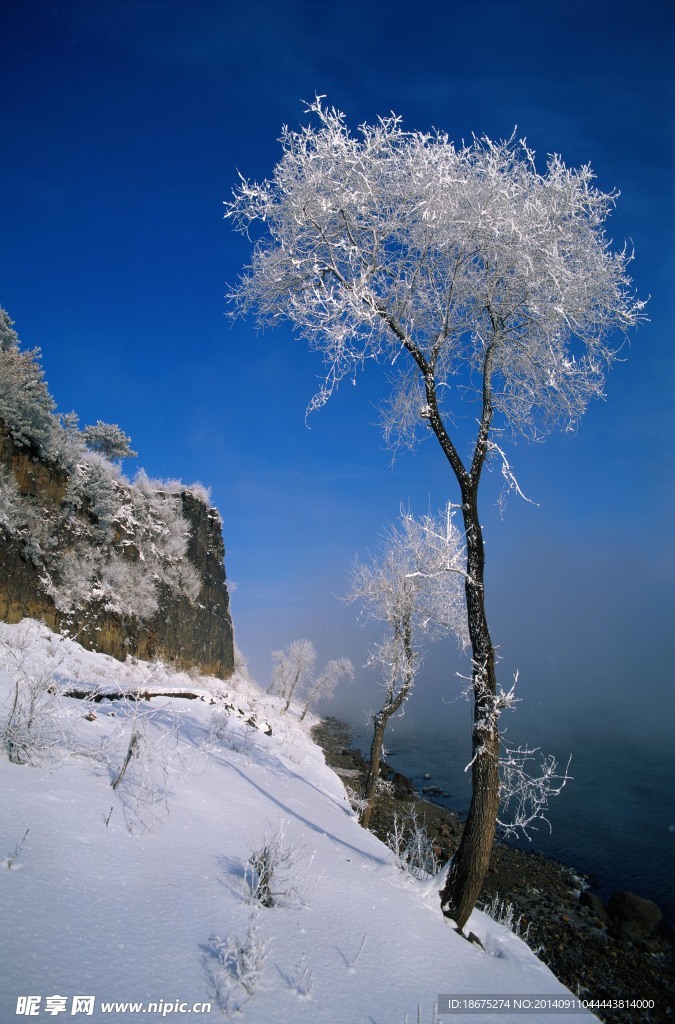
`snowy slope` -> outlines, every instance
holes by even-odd
[[[0,625],[0,731],[13,710],[17,675],[23,692],[13,722],[29,736],[31,764],[11,763],[4,748],[0,760],[0,916],[0,1020],[40,1020],[144,1021],[222,1018],[223,1012],[245,1021],[392,1024],[434,1021],[438,994],[534,995],[567,996],[567,991],[519,939],[477,911],[468,925],[483,941],[485,951],[458,936],[440,914],[436,884],[420,883],[401,871],[387,847],[357,825],[340,780],[292,714],[280,715],[278,703],[240,676],[227,682],[190,677],[140,662],[122,664],[48,632],[42,625],[26,620],[17,626]],[[273,907],[263,907],[251,897],[250,856],[272,841],[280,826],[285,833],[275,859],[282,861],[272,886],[281,893]],[[194,691],[198,699],[162,696],[149,701],[105,700],[91,706],[58,692],[88,686],[110,691]],[[459,1018],[479,1024],[523,1020],[522,1012],[496,1015],[480,1012]],[[127,768],[113,791],[134,734],[136,738]],[[141,1003],[143,1008],[105,1008],[105,1002]],[[39,704],[33,716],[25,695],[31,688]],[[551,1023],[552,1014],[530,1013],[526,1019]],[[52,696],[41,687],[50,679],[58,690]],[[227,963],[226,950],[243,950]]]

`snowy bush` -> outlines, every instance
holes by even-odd
[[[524,941],[527,942],[530,928],[530,923],[523,929],[523,918],[521,914],[516,918],[513,904],[505,900],[500,898],[497,892],[491,900],[482,907],[483,912],[485,913],[495,921],[508,929]]]
[[[55,565],[50,566],[51,573],[45,586],[57,609],[65,614],[76,612],[92,606],[105,612],[129,616],[135,615],[140,619],[148,618],[157,611],[158,605],[155,580],[147,575],[142,564],[126,561],[114,551],[92,547],[81,541],[76,547],[64,553]]]
[[[2,730],[2,741],[8,757],[15,764],[28,764],[52,767],[62,762],[75,751],[77,744],[75,739],[74,726],[80,715],[75,713],[67,700],[55,691],[52,679],[48,674],[32,674],[18,670],[14,677],[14,688],[7,717]]]
[[[201,583],[198,573],[187,557],[189,526],[183,515],[179,497],[159,493],[143,494],[122,477],[119,469],[96,453],[87,452],[71,473],[61,518],[48,522],[51,538],[58,537],[58,547],[48,543],[36,550],[33,543],[33,560],[44,568],[43,582],[56,607],[62,612],[77,611],[91,605],[93,610],[147,619],[158,610],[162,586],[174,594],[181,594],[193,604],[198,595]]]
[[[313,982],[313,972],[308,966],[305,954],[303,953],[293,971],[283,975],[284,979],[291,990],[297,994],[300,998],[308,998],[311,994]]]
[[[252,916],[245,938],[227,936],[224,940],[215,934],[210,937],[205,966],[212,985],[214,996],[223,1013],[227,1016],[239,1012],[244,1005],[253,995],[265,965],[269,940],[261,937],[255,912]]]
[[[425,880],[437,874],[439,866],[432,842],[424,826],[418,819],[416,810],[412,805],[406,817],[394,814],[393,829],[387,836],[387,844],[394,853],[400,868],[420,880]]]
[[[395,787],[393,781],[379,777],[376,781],[376,793],[378,797],[382,797],[393,798],[395,794]]]
[[[287,822],[282,819],[277,830],[270,838],[266,835],[262,846],[250,855],[244,869],[244,878],[250,900],[267,909],[280,904],[294,906],[302,902],[299,887],[297,852],[294,847],[286,845],[286,832]]]
[[[20,639],[14,647],[4,642],[0,661],[14,683],[2,726],[1,739],[9,760],[16,764],[29,764],[53,767],[60,763],[77,748],[74,726],[81,716],[81,710],[75,711],[70,701],[58,694],[52,672],[34,670],[26,664],[24,639]]]
[[[200,481],[195,481],[188,485],[182,485],[182,489],[186,490],[189,493],[208,508],[212,508],[212,493],[210,487],[201,483]]]
[[[26,525],[26,504],[23,500],[13,474],[0,464],[0,529],[8,535],[15,534]]]
[[[149,830],[168,814],[170,789],[188,774],[200,774],[206,770],[205,753],[207,742],[183,742],[180,733],[180,716],[178,712],[162,706],[151,706],[138,693],[129,695],[115,704],[115,715],[119,722],[118,727],[99,749],[97,757],[109,773],[111,787],[121,803],[127,827],[131,834],[141,834]],[[143,688],[151,685],[154,672],[162,672],[165,667],[159,661],[143,682]]]
[[[174,478],[168,479],[150,479],[144,470],[140,469],[134,479],[134,485],[144,494],[153,494],[157,492],[174,495],[185,492],[190,494],[207,507],[210,508],[212,500],[211,489],[197,481],[187,485],[183,481]]]
[[[368,805],[368,801],[364,800],[364,798],[357,794],[353,787],[345,783],[344,790],[347,796],[350,809],[359,815],[365,810]]]
[[[212,742],[217,740],[230,749],[241,755],[250,761],[256,751],[259,734],[256,728],[234,718],[230,707],[224,701],[221,707],[217,708],[212,716],[209,735]]]

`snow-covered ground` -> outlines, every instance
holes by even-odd
[[[480,937],[484,950],[457,935],[439,911],[438,880],[419,882],[399,868],[391,851],[357,824],[342,783],[292,712],[281,715],[279,703],[240,675],[226,682],[174,673],[161,666],[129,661],[125,664],[89,651],[29,620],[17,625],[0,624],[0,734],[5,731],[0,761],[0,1020],[153,1021],[232,1017],[253,1023],[397,1024],[452,1020],[436,1013],[439,994],[501,1000],[545,995],[565,1000],[570,995],[520,939],[478,911],[467,926]],[[193,691],[198,698],[159,696],[150,701],[118,699],[89,704],[60,694],[69,689]],[[267,846],[274,906],[264,906],[251,895],[257,879],[250,860]],[[551,1023],[555,1014],[514,1010],[498,1013],[479,1011],[459,1018],[481,1024],[525,1020]],[[11,763],[7,739],[13,738],[15,759],[30,763]]]

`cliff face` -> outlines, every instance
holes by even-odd
[[[234,645],[224,564],[224,548],[220,517],[187,489],[170,497],[179,503],[189,532],[186,557],[198,577],[198,594],[189,596],[161,582],[157,588],[159,608],[143,621],[134,614],[112,613],[95,594],[87,605],[66,609],[55,602],[48,572],[49,547],[67,549],[81,519],[81,533],[91,530],[95,517],[86,506],[65,511],[70,478],[64,470],[46,463],[32,450],[16,445],[4,423],[0,420],[0,467],[5,473],[0,485],[4,492],[4,524],[0,514],[0,618],[13,623],[24,617],[42,619],[52,630],[64,629],[84,646],[124,660],[129,655],[149,660],[162,660],[181,668],[197,667],[202,673],[227,678],[234,670]],[[37,545],[29,535],[36,521],[51,524]],[[134,546],[129,544],[127,561],[134,560]],[[136,561],[136,572],[142,572],[142,565]],[[18,523],[16,530],[7,524]]]
[[[200,579],[200,590],[194,605],[185,599],[176,602],[169,593],[162,599],[159,611],[146,625],[149,645],[156,644],[159,652],[172,652],[172,660],[180,662],[183,666],[198,665],[205,673],[225,678],[232,674],[234,667],[233,636],[224,564],[224,547],[220,517],[215,509],[210,509],[187,490],[180,494],[184,516],[190,526],[190,538],[188,544],[188,558],[197,571]]]

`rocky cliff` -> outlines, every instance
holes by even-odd
[[[149,660],[159,659],[181,668],[197,667],[201,672],[226,678],[233,673],[234,648],[224,564],[224,549],[220,516],[189,489],[152,495],[158,508],[161,501],[173,507],[172,516],[181,523],[187,538],[187,551],[164,565],[164,576],[158,580],[154,567],[148,563],[129,523],[129,502],[120,506],[127,516],[112,524],[117,555],[110,577],[133,568],[132,581],[138,581],[139,595],[144,586],[143,573],[145,564],[152,579],[154,612],[136,615],[132,599],[121,611],[102,586],[92,586],[90,598],[69,603],[63,599],[64,587],[55,587],[55,580],[66,575],[64,568],[53,570],[59,558],[67,566],[67,555],[77,548],[78,563],[72,556],[69,571],[72,577],[74,566],[88,566],[86,544],[94,550],[101,532],[101,511],[88,500],[73,501],[73,470],[46,459],[36,448],[16,443],[8,426],[0,419],[0,618],[12,623],[26,617],[41,619],[54,630],[64,629],[85,647],[107,653],[121,660],[130,655]],[[121,481],[106,482],[107,495],[117,489],[124,499],[131,486]],[[184,578],[188,568],[192,586],[174,585],[171,573]],[[133,491],[134,510],[147,498]],[[70,582],[70,594],[78,589]]]

